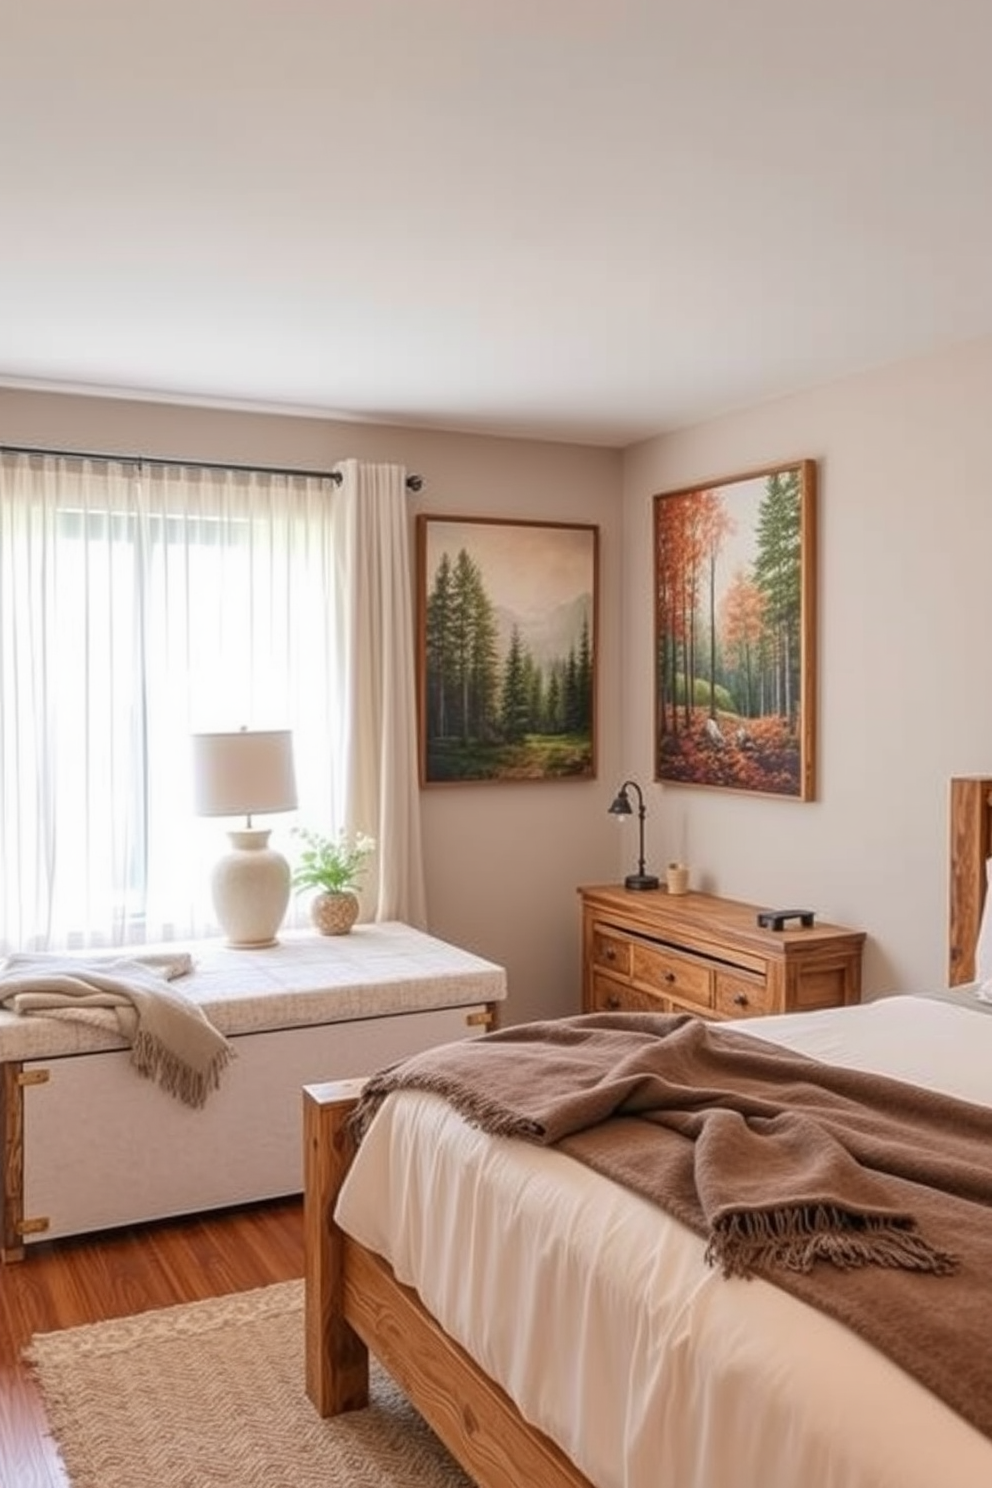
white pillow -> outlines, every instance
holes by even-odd
[[[975,967],[976,978],[982,991],[987,994],[992,994],[992,858],[986,861],[986,892],[976,948]]]

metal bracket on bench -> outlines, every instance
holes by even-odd
[[[28,1070],[21,1070],[16,1077],[16,1083],[20,1088],[47,1083],[51,1080],[51,1071],[46,1068],[36,1068]]]
[[[44,1233],[49,1230],[51,1222],[48,1216],[23,1220],[18,1222],[15,1227],[18,1234],[24,1236]]]

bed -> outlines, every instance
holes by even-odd
[[[358,1085],[312,1087],[304,1093],[307,1389],[319,1412],[329,1414],[365,1403],[368,1348],[376,1354],[482,1488],[592,1484],[597,1488],[930,1488],[935,1483],[972,1488],[992,1482],[992,1441],[854,1334],[765,1281],[726,1280],[703,1263],[703,1242],[658,1210],[564,1156],[482,1136],[432,1094],[390,1096],[366,1136],[354,1168],[347,1117]],[[865,1006],[763,1020],[748,1030],[828,1062],[886,1072],[979,1103],[992,1106],[992,1019],[968,988],[984,903],[992,779],[972,779],[951,785],[950,952],[953,995],[888,998]]]
[[[0,1252],[4,1261],[20,1260],[34,1242],[301,1192],[302,1184],[299,1090],[309,1079],[356,1075],[433,1044],[484,1033],[506,993],[506,971],[488,960],[397,921],[359,926],[343,937],[287,930],[275,946],[259,950],[236,949],[217,939],[159,949],[188,950],[194,967],[181,986],[232,1044],[236,1054],[202,1109],[192,1109],[134,1072],[129,1052],[112,1033],[79,1023],[0,1011],[0,1132],[2,1136],[2,1195],[0,1199]]]

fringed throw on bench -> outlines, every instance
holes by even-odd
[[[199,1109],[218,1085],[222,1071],[234,1055],[230,1044],[201,1011],[173,982],[193,969],[188,953],[146,953],[124,957],[76,957],[47,953],[14,953],[0,965],[0,1005],[17,1014],[62,1018],[102,1027],[130,1044],[133,1067],[182,1102]]]
[[[707,1240],[706,1258],[730,1277],[762,1276],[844,1323],[882,1351],[992,1438],[992,1110],[878,1075],[827,1065],[729,1028],[682,1015],[594,1014],[551,1022],[522,1025],[420,1054],[371,1078],[354,1117],[359,1139],[388,1092],[406,1088],[434,1091],[484,1131],[556,1147],[653,1201]]]

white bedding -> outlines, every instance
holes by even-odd
[[[478,1133],[435,1096],[414,1093],[389,1096],[367,1135],[339,1198],[337,1220],[345,1230],[390,1261],[399,1279],[415,1287],[434,1316],[514,1398],[525,1417],[555,1439],[597,1488],[986,1488],[992,1483],[992,1443],[856,1335],[768,1283],[727,1279],[704,1264],[701,1240],[645,1201],[560,1154]],[[893,997],[857,1007],[761,1019],[735,1027],[831,1062],[876,1070],[992,1106],[992,1019],[967,1008],[919,997]]]

